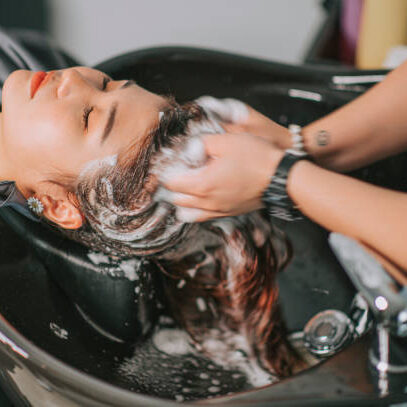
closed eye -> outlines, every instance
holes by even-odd
[[[86,107],[83,112],[83,125],[85,130],[89,129],[88,128],[89,116],[92,111],[95,108],[91,107],[92,108]]]
[[[105,76],[104,75],[101,89],[102,91],[106,90],[107,86],[107,84],[112,80],[109,77]]]
[[[86,131],[88,128],[89,121],[89,117],[91,113],[94,109],[93,107],[85,107],[84,111],[83,112],[83,126]],[[102,81],[101,90],[104,91],[106,90],[108,84],[111,80],[109,77],[105,76],[104,76]]]

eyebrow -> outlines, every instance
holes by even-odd
[[[102,144],[104,143],[111,132],[112,128],[113,128],[116,114],[118,105],[118,103],[113,103],[113,104],[110,109],[107,121],[104,129],[103,134],[101,141],[101,145]]]
[[[102,145],[106,140],[111,132],[112,129],[114,125],[118,104],[114,103],[111,107],[109,112],[108,119],[105,126],[102,137],[101,142]],[[122,89],[135,85],[137,83],[133,80],[128,80],[119,88]]]
[[[136,85],[136,82],[133,80],[128,80],[119,88],[122,89],[126,88],[130,86]]]

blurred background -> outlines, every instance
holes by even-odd
[[[207,47],[275,60],[296,63],[301,61],[310,43],[316,34],[325,14],[320,0],[188,0],[109,0],[0,0],[0,24],[4,27],[16,27],[35,28],[46,32],[70,54],[86,65],[92,65],[109,57],[131,50],[159,45],[186,45]]]
[[[181,45],[203,47],[263,58],[275,61],[298,64],[303,62],[345,65],[365,69],[386,67],[391,69],[407,59],[407,0],[204,0],[85,0],[0,0],[0,25],[9,29],[35,29],[46,33],[69,54],[85,65],[93,65],[113,56],[132,50],[163,45]]]
[[[303,62],[345,65],[364,69],[393,68],[407,59],[407,0],[194,0],[85,0],[0,0],[0,26],[10,29],[35,29],[46,33],[69,54],[85,65],[93,65],[113,56],[132,50],[163,45],[181,45],[203,47],[242,54],[282,62],[298,64]]]

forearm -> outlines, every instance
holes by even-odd
[[[315,159],[317,163],[324,167],[338,171],[347,171],[362,167],[385,157],[407,150],[407,62],[389,74],[383,82],[375,86],[367,92],[349,104],[303,128],[306,149]]]
[[[345,234],[353,237],[378,251],[403,269],[407,271],[407,194],[389,190],[374,186],[341,174],[335,173],[321,168],[307,161],[301,161],[293,167],[288,180],[288,193],[293,200],[300,208],[302,212],[317,223],[329,230]]]

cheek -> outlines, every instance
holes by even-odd
[[[13,120],[8,119],[4,124],[3,147],[9,159],[15,161],[24,167],[39,171],[42,169],[52,168],[59,162],[71,154],[71,149],[72,143],[69,143],[69,134],[73,131],[69,129],[69,124],[62,120],[58,114],[50,109],[45,117],[38,110],[30,109],[31,110],[21,112],[21,116]]]
[[[3,109],[12,109],[17,108],[19,103],[26,103],[30,100],[29,96],[29,87],[30,79],[32,74],[31,71],[21,70],[16,70],[8,76],[3,86],[2,91],[2,101]]]
[[[27,108],[30,100],[27,90],[27,85],[29,82],[30,71],[26,71],[18,70],[9,75],[4,84],[2,90],[2,109],[3,127],[7,126],[8,128],[12,128],[14,123],[18,122],[20,119],[20,112]]]

